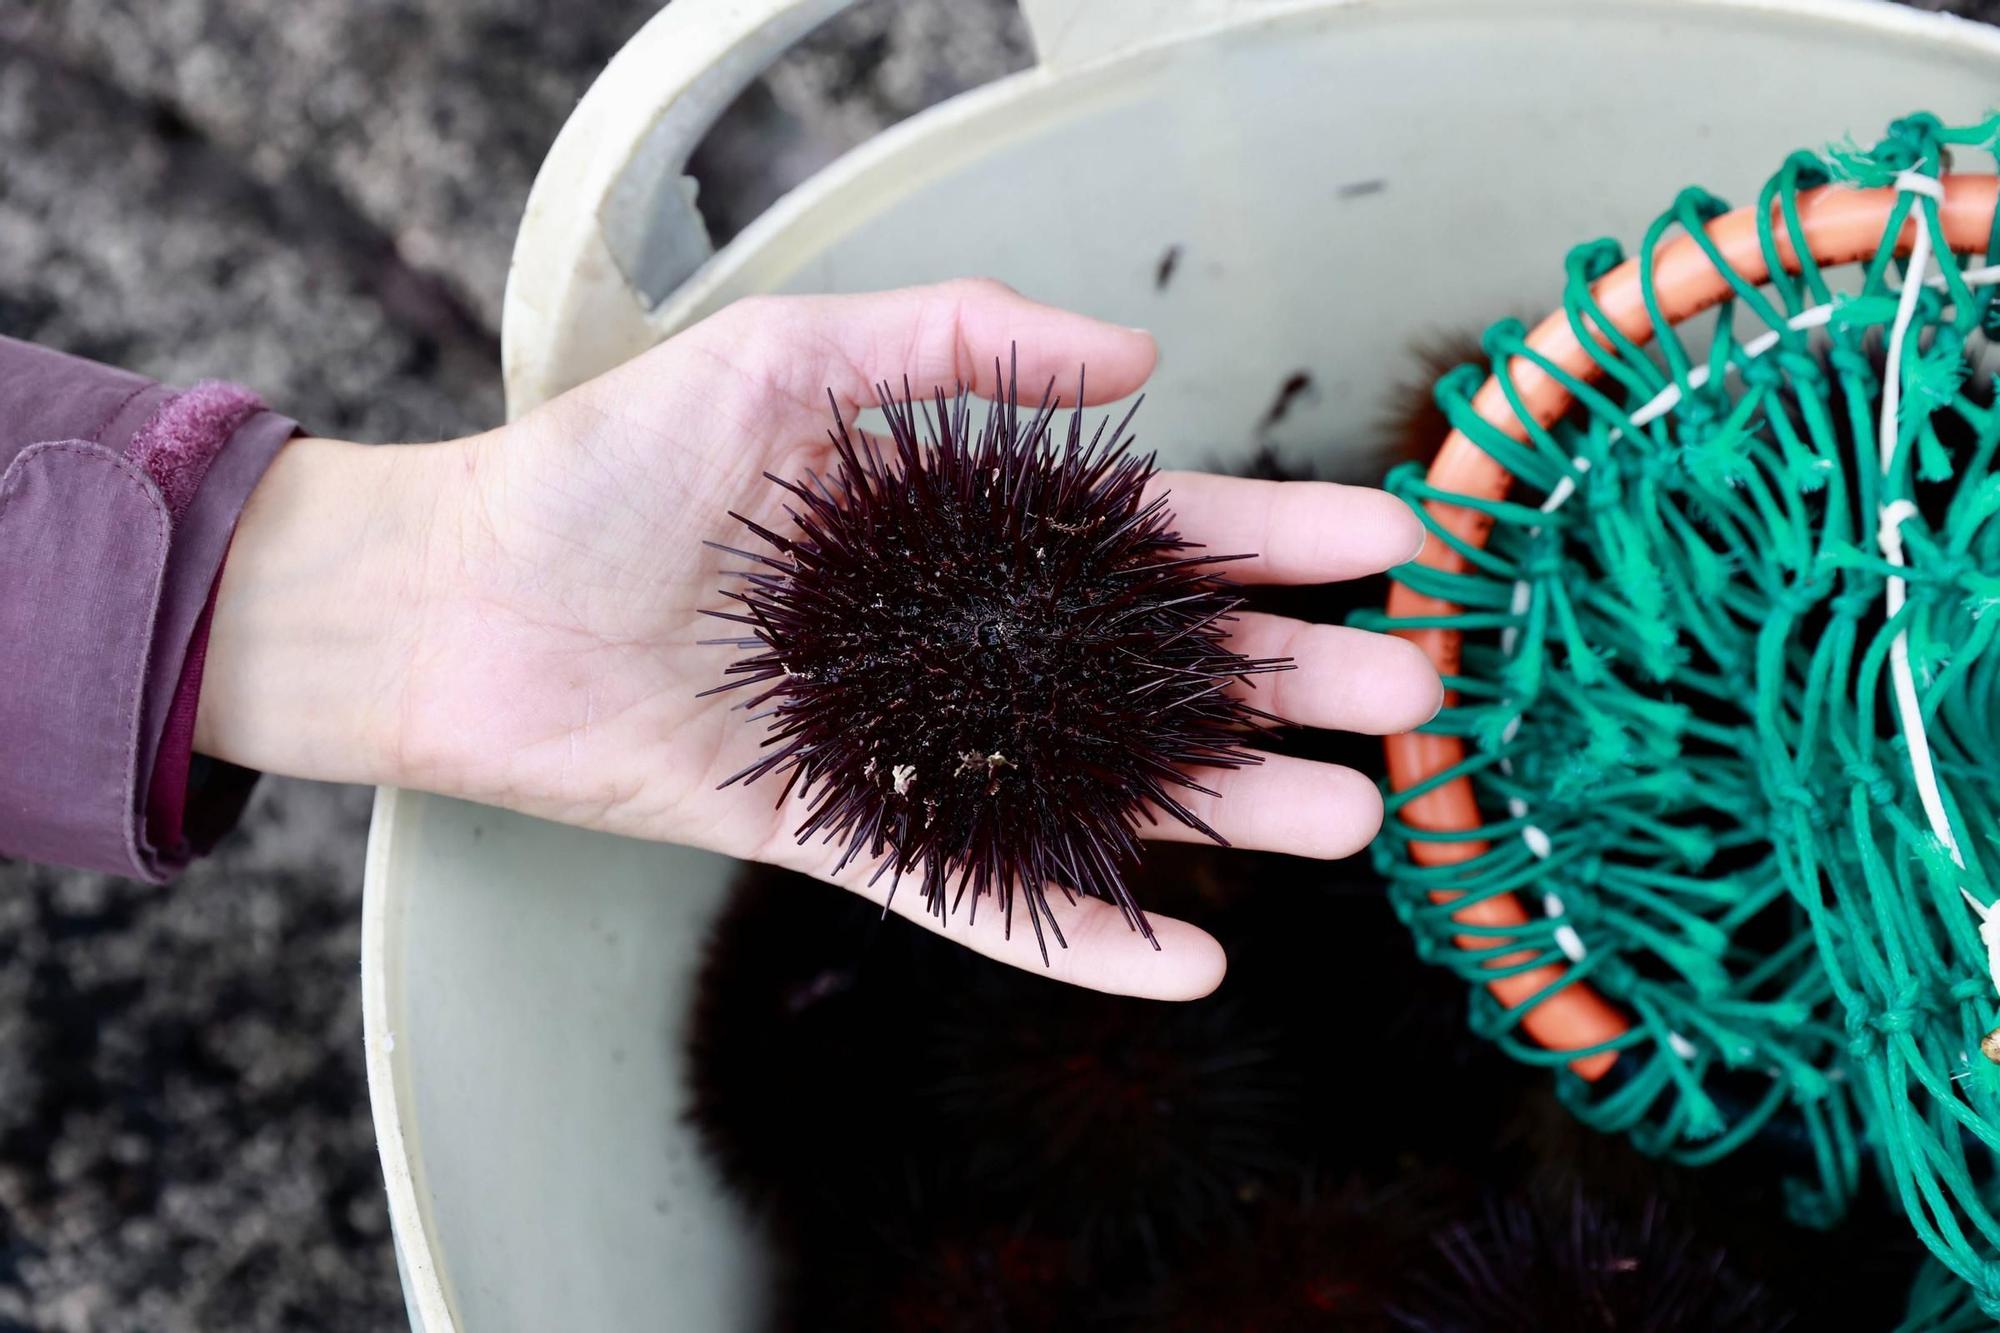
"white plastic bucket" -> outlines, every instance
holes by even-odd
[[[2000,100],[2000,33],[1883,4],[1755,0],[1027,0],[1041,65],[927,111],[834,162],[712,257],[681,171],[700,134],[745,83],[842,0],[675,0],[617,56],[576,110],[539,175],[516,248],[503,329],[510,412],[518,413],[748,293],[872,289],[975,273],[1158,335],[1163,356],[1138,428],[1169,465],[1211,465],[1248,449],[1282,382],[1302,370],[1314,385],[1263,438],[1332,462],[1363,445],[1390,389],[1410,376],[1412,340],[1550,306],[1569,244],[1598,234],[1633,238],[1683,183],[1700,182],[1742,203],[1786,153],[1848,132],[1869,141],[1891,117],[1919,108],[1966,121]],[[765,1277],[755,1239],[709,1175],[682,1117],[681,1020],[700,943],[733,866],[707,854],[589,834],[414,792],[380,792],[367,863],[363,966],[370,1089],[412,1321],[424,1333],[669,1329],[724,1333],[756,1326]],[[1160,260],[1177,246],[1173,280],[1158,284]]]

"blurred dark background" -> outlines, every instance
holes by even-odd
[[[0,0],[0,330],[180,383],[212,375],[242,380],[316,433],[379,441],[439,438],[484,429],[501,419],[497,323],[512,235],[540,157],[597,71],[658,5],[629,0]],[[403,1318],[362,1073],[357,924],[369,792],[267,779],[244,826],[215,857],[166,890],[90,874],[0,864],[0,1331],[390,1329]],[[1011,0],[869,0],[822,30],[751,88],[717,127],[694,165],[713,230],[727,237],[812,169],[900,117],[1032,61]],[[2000,0],[1921,5],[1996,20]]]

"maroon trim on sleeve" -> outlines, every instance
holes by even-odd
[[[170,861],[183,859],[187,855],[186,817],[189,794],[195,724],[207,644],[221,578],[218,571],[186,652],[174,697],[168,711],[147,791],[146,841]]]

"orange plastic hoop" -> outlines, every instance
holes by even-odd
[[[1534,1041],[1553,1052],[1600,1047],[1631,1030],[1627,1016],[1582,979],[1561,986],[1566,967],[1547,964],[1488,982],[1490,992],[1509,1009],[1549,991],[1520,1021]],[[1797,208],[1807,248],[1818,264],[1831,266],[1871,258],[1877,251],[1899,191],[1831,185],[1800,193]],[[1654,273],[1661,312],[1675,325],[1717,304],[1732,288],[1693,236],[1682,235],[1655,251]],[[2000,184],[1995,176],[1947,175],[1940,210],[1945,248],[1962,253],[1985,251]],[[1456,429],[1449,434],[1427,474],[1433,487],[1483,499],[1504,499],[1514,477]],[[1466,748],[1459,737],[1413,733],[1386,739],[1390,786],[1405,791],[1464,761]],[[1416,829],[1466,833],[1483,825],[1470,779],[1462,775],[1402,806],[1401,817]],[[1628,338],[1643,345],[1653,333],[1635,257],[1599,279],[1591,289],[1606,319]],[[1759,285],[1771,276],[1759,242],[1756,208],[1747,206],[1716,219],[1704,228],[1710,241],[1737,274]],[[1527,346],[1577,379],[1594,382],[1603,373],[1560,309],[1541,322],[1527,337]],[[1552,423],[1570,407],[1573,398],[1560,381],[1529,360],[1515,356],[1506,368],[1520,398],[1540,426]],[[1469,508],[1430,501],[1425,507],[1431,524],[1474,547],[1484,547],[1492,521]],[[1452,920],[1486,928],[1527,924],[1532,918],[1517,897],[1507,893],[1464,907]],[[1496,378],[1489,378],[1472,401],[1482,419],[1519,441],[1529,436]],[[1420,629],[1399,632],[1422,647],[1441,673],[1458,674],[1463,644],[1458,630]],[[1429,867],[1476,859],[1491,847],[1487,841],[1411,841],[1412,860]],[[1397,583],[1389,595],[1390,617],[1449,617],[1462,608]],[[1434,569],[1459,573],[1466,562],[1448,543],[1428,542],[1416,563]],[[1617,1052],[1603,1051],[1571,1062],[1570,1068],[1588,1080],[1600,1079],[1615,1063]],[[1781,220],[1774,229],[1780,261],[1790,273],[1799,271],[1799,257]],[[1898,253],[1907,253],[1919,221],[1911,215],[1897,238]],[[1497,957],[1488,967],[1517,966],[1535,955],[1527,951]],[[1492,937],[1459,936],[1459,948],[1494,948]],[[1442,890],[1431,897],[1442,904],[1459,895]]]

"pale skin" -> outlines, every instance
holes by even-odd
[[[700,699],[737,651],[697,643],[732,631],[698,612],[723,606],[724,558],[702,540],[745,544],[730,508],[786,532],[780,492],[761,474],[794,477],[830,466],[828,388],[848,417],[871,403],[876,380],[994,392],[994,356],[1018,346],[1023,385],[1071,384],[1083,364],[1093,403],[1122,398],[1143,386],[1157,357],[1151,336],[1037,304],[997,283],[971,280],[862,296],[748,299],[507,426],[469,439],[391,448],[304,437],[283,448],[244,511],[219,591],[196,727],[199,751],[272,773],[424,789],[619,834],[694,845],[811,874],[881,902],[889,887],[865,864],[834,877],[835,848],[794,842],[804,799],[773,808],[780,782],[717,787],[755,756],[763,725],[746,723],[730,694]],[[1423,543],[1422,525],[1402,502],[1371,488],[1162,473],[1181,534],[1219,553],[1257,552],[1230,570],[1243,583],[1317,583],[1366,576],[1410,559]],[[1301,725],[1387,735],[1422,725],[1442,703],[1440,677],[1409,642],[1352,629],[1244,613],[1232,628],[1232,646],[1249,657],[1293,657],[1298,669],[1260,679],[1259,704]],[[1371,780],[1346,768],[1274,756],[1258,767],[1199,774],[1222,798],[1193,797],[1190,807],[1234,845],[1328,859],[1359,851],[1379,830],[1383,804]],[[1156,951],[1107,904],[1050,895],[1069,948],[1051,950],[1048,974],[1089,988],[1168,1000],[1211,992],[1226,970],[1221,945],[1192,924],[1155,916]],[[937,922],[914,892],[901,892],[891,909],[982,953],[1039,972],[1045,966],[1031,930],[1004,931],[998,912]],[[1202,836],[1164,818],[1146,836],[1187,842]]]

